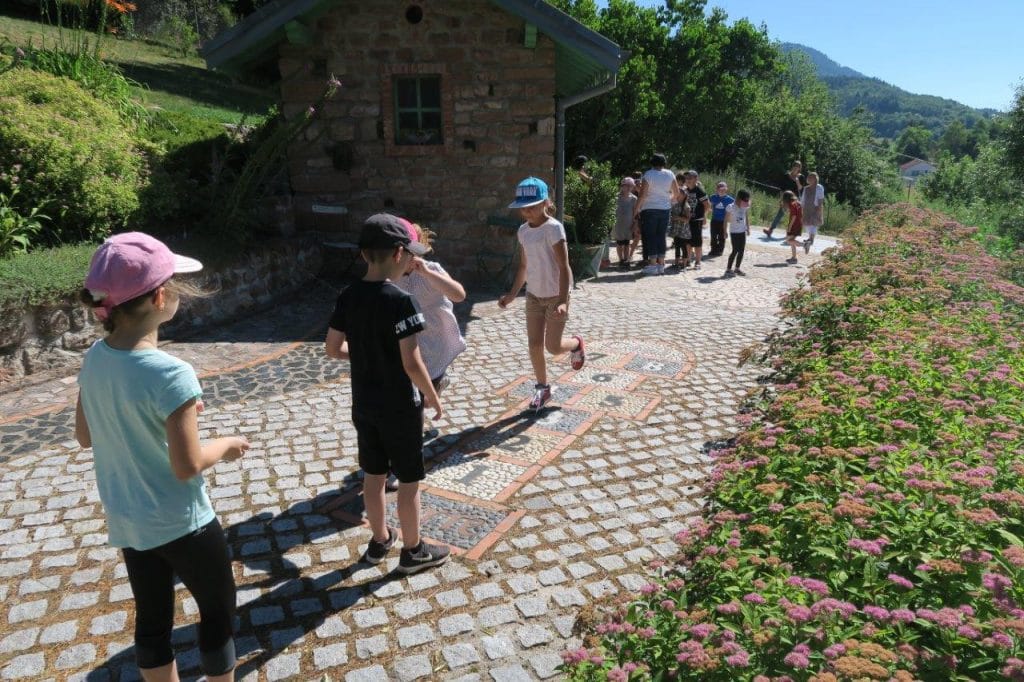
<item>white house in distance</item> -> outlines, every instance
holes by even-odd
[[[936,170],[936,166],[930,162],[918,159],[916,159],[900,165],[900,174],[903,179],[911,182],[915,181],[920,177],[928,174]]]

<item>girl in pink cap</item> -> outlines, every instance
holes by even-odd
[[[134,650],[144,680],[178,680],[172,644],[175,575],[187,586],[198,606],[201,620],[198,629],[201,666],[209,681],[232,681],[236,662],[233,635],[235,587],[225,536],[211,506],[201,473],[221,460],[236,461],[250,446],[244,437],[234,436],[201,443],[197,424],[202,392],[192,366],[158,349],[158,326],[174,318],[182,295],[203,293],[172,278],[176,275],[201,270],[199,261],[172,253],[165,244],[147,234],[134,232],[112,236],[94,253],[81,298],[102,321],[108,336],[94,343],[85,356],[79,378],[80,392],[76,408],[75,436],[83,448],[92,448],[98,490],[106,517],[109,543],[122,551],[136,607]]]

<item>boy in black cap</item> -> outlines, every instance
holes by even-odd
[[[403,536],[403,544],[398,571],[411,574],[447,561],[449,548],[427,544],[420,537],[420,504],[419,483],[425,476],[422,448],[424,407],[433,408],[435,420],[444,414],[440,402],[420,355],[415,335],[424,329],[423,317],[414,298],[391,283],[405,272],[413,256],[426,254],[426,246],[412,240],[396,215],[378,214],[365,220],[359,240],[360,253],[369,266],[365,278],[347,287],[338,297],[326,341],[326,353],[334,359],[350,359],[352,388],[352,419],[357,432],[359,466],[364,472],[364,505],[373,536],[363,557],[370,564],[382,563],[396,539],[396,530],[386,525],[385,506],[385,483],[391,470],[399,480],[397,507]]]

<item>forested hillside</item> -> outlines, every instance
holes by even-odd
[[[894,138],[906,127],[912,125],[923,127],[938,136],[953,120],[959,120],[969,129],[976,121],[990,117],[997,112],[991,109],[976,109],[952,100],[930,95],[913,94],[876,78],[870,77],[838,64],[819,51],[796,43],[782,43],[783,52],[800,52],[807,56],[821,78],[835,97],[839,113],[848,117],[861,106],[869,116],[868,123],[877,137]]]

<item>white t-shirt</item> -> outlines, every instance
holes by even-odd
[[[748,230],[748,218],[749,206],[739,207],[734,203],[729,205],[726,209],[726,215],[729,222],[729,234],[735,234],[746,233]]]
[[[401,277],[395,284],[414,297],[424,318],[424,330],[417,337],[422,359],[431,379],[436,379],[444,373],[457,356],[463,352],[467,347],[454,314],[452,302],[428,282],[426,277],[415,270],[409,275]],[[424,261],[424,267],[436,273],[448,275],[440,264],[432,261]]]
[[[672,203],[672,184],[675,180],[675,175],[669,169],[650,169],[643,174],[642,179],[647,185],[640,210],[652,209],[665,210],[671,209]]]
[[[559,295],[559,268],[555,256],[553,246],[560,241],[566,241],[565,227],[553,217],[549,219],[537,227],[531,227],[528,222],[521,225],[517,235],[526,257],[527,292],[539,298],[547,298]],[[571,270],[569,276],[569,290],[573,285]]]

